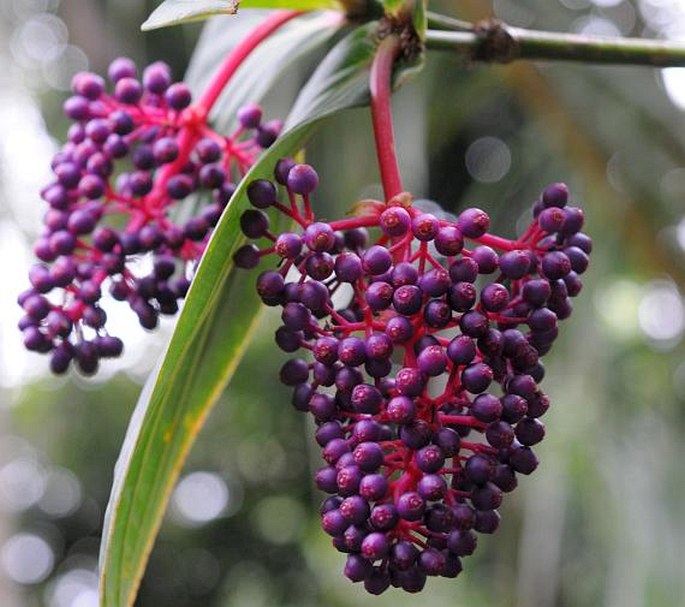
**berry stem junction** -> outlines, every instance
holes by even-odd
[[[202,133],[202,129],[206,124],[208,115],[221,93],[237,70],[256,47],[288,21],[300,15],[301,11],[279,10],[270,15],[247,35],[229,54],[198,101],[186,112],[187,120],[179,135],[179,154],[177,160],[162,168],[150,198],[152,200],[158,200],[162,198],[164,189],[169,177],[177,173],[186,163],[193,147]]]

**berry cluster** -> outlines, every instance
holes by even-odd
[[[146,330],[155,328],[160,314],[175,314],[188,288],[192,263],[201,256],[209,235],[240,180],[262,149],[272,144],[281,129],[278,121],[263,123],[261,108],[248,104],[238,112],[239,128],[228,137],[215,132],[207,124],[207,110],[200,104],[192,105],[191,93],[185,83],[173,83],[169,66],[160,62],[149,65],[138,79],[136,66],[127,58],[116,59],[109,67],[110,93],[103,78],[93,73],[78,73],[72,82],[73,95],[64,104],[64,113],[73,121],[67,142],[51,162],[55,180],[42,190],[42,198],[48,203],[43,232],[34,247],[35,254],[42,262],[31,267],[29,278],[32,287],[18,297],[25,314],[20,323],[27,349],[51,353],[52,372],[64,373],[73,358],[83,373],[95,373],[100,358],[120,355],[123,341],[105,332],[106,314],[100,303],[105,285],[116,300],[126,301]],[[198,214],[181,222],[172,220],[173,205],[194,194],[213,198]],[[153,255],[151,272],[136,272],[133,262],[145,253]]]
[[[253,208],[244,212],[240,225],[247,237],[269,241],[262,249],[251,243],[236,251],[235,262],[243,268],[255,267],[263,255],[280,257],[280,268],[262,272],[256,283],[264,304],[282,307],[282,325],[276,332],[276,342],[284,352],[308,351],[314,362],[299,357],[288,360],[280,370],[280,381],[293,388],[292,405],[313,415],[317,425],[316,438],[327,464],[316,473],[316,486],[331,496],[321,506],[322,525],[338,550],[348,554],[344,574],[376,595],[392,585],[413,593],[422,589],[428,576],[456,577],[462,569],[461,558],[474,553],[478,534],[496,531],[503,494],[517,487],[517,474],[531,474],[539,464],[532,448],[544,438],[545,427],[539,419],[549,408],[549,400],[538,386],[545,372],[539,358],[549,350],[558,333],[558,322],[572,314],[571,298],[581,291],[580,275],[587,269],[592,240],[582,232],[583,211],[568,205],[568,190],[562,183],[548,186],[533,208],[534,220],[519,240],[509,240],[488,233],[490,217],[478,208],[466,209],[452,222],[412,207],[409,195],[401,194],[386,204],[370,201],[360,207],[357,217],[325,223],[315,220],[309,197],[319,183],[314,169],[283,158],[276,167],[274,179],[288,190],[285,203],[279,197],[276,183],[265,180],[252,181],[247,190]],[[274,208],[291,218],[300,229],[275,236],[269,232],[268,208]]]

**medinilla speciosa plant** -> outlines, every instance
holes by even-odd
[[[496,21],[472,24],[428,12],[423,2],[333,3],[329,0],[292,0],[287,9],[249,17],[255,27],[227,27],[202,51],[214,75],[195,73],[193,87],[173,81],[169,68],[160,61],[139,72],[129,59],[115,59],[106,78],[78,73],[64,111],[73,122],[67,141],[53,160],[54,179],[40,192],[47,206],[27,290],[17,298],[25,314],[19,324],[27,349],[49,354],[53,372],[96,373],[100,359],[120,355],[125,342],[108,332],[103,292],[128,305],[145,329],[154,329],[160,315],[181,314],[167,350],[139,400],[118,463],[103,535],[100,598],[103,607],[131,606],[178,471],[213,405],[233,375],[264,307],[278,308],[281,322],[274,335],[278,347],[291,356],[281,367],[265,360],[262,370],[291,388],[291,406],[312,416],[324,464],[313,474],[317,487],[327,495],[320,508],[321,525],[337,550],[346,554],[343,574],[375,595],[392,587],[419,592],[429,576],[457,577],[480,536],[498,529],[503,496],[540,465],[534,449],[547,432],[541,419],[554,401],[542,389],[545,371],[541,358],[550,351],[582,288],[581,275],[587,270],[593,241],[584,233],[584,213],[564,183],[539,184],[524,227],[515,234],[493,234],[489,212],[499,201],[481,201],[454,214],[404,189],[396,155],[391,106],[391,91],[421,69],[431,49],[456,51],[470,60],[505,62],[527,58],[672,65],[683,64],[683,46],[644,40],[608,40],[511,28]],[[360,199],[340,218],[321,214],[317,194],[319,175],[301,156],[307,138],[331,116],[351,106],[370,106],[383,199]],[[284,122],[265,119],[259,105],[267,90],[288,67],[338,34],[338,39],[307,79]],[[152,15],[146,27],[158,27],[237,10],[214,2],[167,0]],[[271,8],[269,1],[244,1],[244,8]]]

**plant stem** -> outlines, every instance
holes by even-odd
[[[462,20],[430,11],[427,11],[427,19],[428,27],[437,29],[438,30],[463,31],[473,32],[473,25],[471,22]]]
[[[511,27],[496,21],[490,21],[478,25],[471,31],[449,31],[427,30],[425,42],[428,49],[454,51],[470,60],[503,63],[507,63],[518,59],[568,61],[595,63],[651,66],[656,67],[685,66],[685,43],[650,39],[601,37],[531,30]],[[456,25],[442,18],[435,25],[457,29]]]
[[[231,52],[199,100],[197,104],[208,112],[215,103],[228,81],[250,53],[270,35],[288,21],[302,13],[300,11],[280,10],[270,15],[244,38]]]
[[[270,15],[233,48],[198,101],[189,108],[196,116],[196,120],[189,123],[180,130],[178,139],[179,153],[175,161],[164,166],[156,177],[154,188],[145,199],[153,207],[162,204],[165,198],[165,189],[169,178],[180,170],[186,164],[191,151],[202,132],[201,127],[205,125],[208,114],[229,80],[251,52],[271,34],[289,20],[301,14],[297,11],[281,10]]]
[[[370,80],[371,110],[377,156],[386,202],[403,191],[395,149],[395,144],[392,117],[391,96],[391,85],[393,64],[400,51],[400,38],[396,35],[391,35],[381,40],[371,68]]]

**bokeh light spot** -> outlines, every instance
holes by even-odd
[[[35,584],[44,580],[52,570],[55,557],[50,545],[40,536],[30,533],[18,533],[7,540],[0,552],[0,562],[4,571],[8,577],[20,584]]]
[[[684,252],[685,250],[685,217],[683,217],[677,225],[676,228],[676,238],[679,245]]]
[[[0,468],[0,507],[11,512],[20,512],[26,510],[36,504],[42,496],[45,488],[45,480],[42,468],[34,459],[26,457],[17,457]]]
[[[572,24],[570,28],[573,32],[584,35],[606,37],[621,37],[621,32],[614,22],[605,18],[594,16],[584,16],[579,18]]]
[[[639,333],[638,316],[637,316],[641,293],[640,287],[632,281],[622,279],[611,282],[604,288],[597,290],[595,298],[595,307],[607,331],[615,340],[627,340],[637,337]]]
[[[617,6],[621,4],[624,0],[592,0],[592,3],[596,6],[604,8]]]
[[[77,73],[87,70],[89,66],[89,61],[87,56],[82,49],[73,45],[66,45],[61,51],[61,53],[52,60],[44,65],[43,75],[47,83],[53,88],[59,90],[66,91],[70,90],[72,78]]]
[[[659,345],[668,347],[674,344],[680,337],[685,327],[685,313],[682,298],[675,285],[669,281],[655,281],[647,285],[639,306],[639,323],[642,330],[649,339],[659,343]]]
[[[494,183],[502,179],[509,171],[511,167],[511,154],[508,146],[499,138],[487,136],[478,139],[471,144],[466,151],[465,162],[468,171],[475,180],[484,183]]]
[[[199,471],[188,474],[180,480],[172,496],[172,508],[178,522],[191,526],[205,524],[221,516],[227,507],[230,499],[229,490],[225,481],[217,474],[211,472]]]
[[[257,505],[254,511],[255,523],[258,531],[265,539],[273,543],[282,544],[294,541],[302,530],[306,515],[301,505],[293,498],[285,495],[264,498]]]
[[[559,0],[562,5],[569,9],[574,10],[583,10],[591,7],[591,2],[588,0]]]
[[[14,56],[17,61],[29,67],[31,63],[36,64],[44,64],[52,61],[60,55],[68,39],[68,33],[67,28],[63,21],[54,15],[48,14],[39,14],[23,23],[16,31],[11,42],[11,49]]]
[[[48,515],[56,518],[68,516],[77,510],[82,501],[82,492],[81,485],[77,477],[70,470],[55,467],[48,470],[45,476],[45,488],[42,496],[38,504],[39,508]]]
[[[666,68],[661,70],[661,75],[663,83],[669,98],[675,105],[681,109],[685,109],[685,68],[674,67],[672,68]]]
[[[97,607],[98,603],[98,581],[97,574],[93,571],[77,568],[69,571],[60,576],[49,589],[48,594],[50,598],[48,603],[49,607]]]

